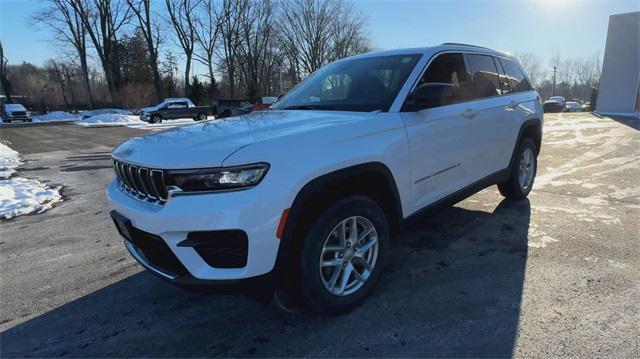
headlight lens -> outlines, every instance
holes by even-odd
[[[265,163],[258,163],[249,165],[234,167],[208,169],[186,170],[177,170],[168,172],[169,186],[173,186],[184,192],[220,191],[246,188],[256,186],[264,177],[270,166]]]

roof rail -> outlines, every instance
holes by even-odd
[[[479,48],[490,50],[492,49],[486,47],[462,43],[451,42],[441,43],[442,46],[447,45],[465,46]]]

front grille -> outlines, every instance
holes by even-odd
[[[187,270],[176,257],[166,243],[161,238],[131,226],[129,227],[132,237],[130,241],[139,253],[143,255],[145,260],[151,265],[176,276],[180,276],[186,274]]]
[[[26,112],[22,111],[15,111],[17,112],[12,112],[12,115],[15,116],[26,116]]]
[[[139,198],[150,202],[162,204],[166,202],[168,194],[165,182],[164,172],[161,170],[132,165],[113,159],[113,165],[116,176],[122,188],[131,194]]]

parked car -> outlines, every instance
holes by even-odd
[[[30,111],[26,109],[23,105],[19,104],[3,104],[0,109],[0,115],[3,122],[21,121],[26,122],[32,122],[32,116]]]
[[[112,154],[116,177],[106,191],[113,208],[111,215],[128,251],[141,265],[158,276],[182,286],[202,285],[209,286],[250,283],[251,288],[271,288],[277,303],[300,303],[314,311],[334,313],[351,309],[370,294],[388,263],[391,239],[401,222],[427,210],[458,201],[494,183],[502,195],[513,200],[525,199],[533,187],[542,135],[543,114],[541,101],[514,56],[471,45],[445,44],[426,48],[377,52],[350,57],[324,66],[282,97],[269,111],[256,112],[226,121],[205,123],[132,138],[116,148]]]
[[[581,111],[582,105],[581,103],[574,101],[566,101],[565,104],[565,111],[568,112],[577,112]]]
[[[216,118],[224,118],[228,117],[241,115],[246,114],[252,112],[252,105],[248,101],[242,100],[229,100],[221,99],[212,101],[211,106],[213,114]]]
[[[543,106],[544,112],[550,113],[554,113],[561,112],[565,111],[565,107],[566,101],[564,97],[560,96],[552,96],[546,101],[545,101]]]
[[[588,101],[581,105],[581,111],[583,112],[587,112],[591,111],[591,103]]]
[[[140,109],[140,120],[152,123],[159,123],[164,120],[168,120],[186,118],[191,118],[197,121],[206,120],[209,114],[211,114],[211,108],[207,106],[195,106],[191,100],[187,98],[168,98],[156,106]]]

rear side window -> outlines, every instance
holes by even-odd
[[[472,84],[471,89],[470,99],[478,99],[496,96],[500,95],[502,91],[500,85],[498,72],[492,56],[487,55],[471,54],[467,54],[466,57],[468,71],[470,75]]]
[[[463,55],[458,53],[448,53],[439,56],[431,63],[420,80],[418,86],[431,83],[444,83],[453,85],[457,88],[455,97],[442,102],[442,105],[446,105],[465,101],[469,99],[472,88],[471,83],[464,62]]]
[[[530,91],[531,87],[526,78],[524,74],[518,65],[514,62],[508,59],[500,58],[500,61],[507,76],[510,89],[510,92],[523,92]]]

